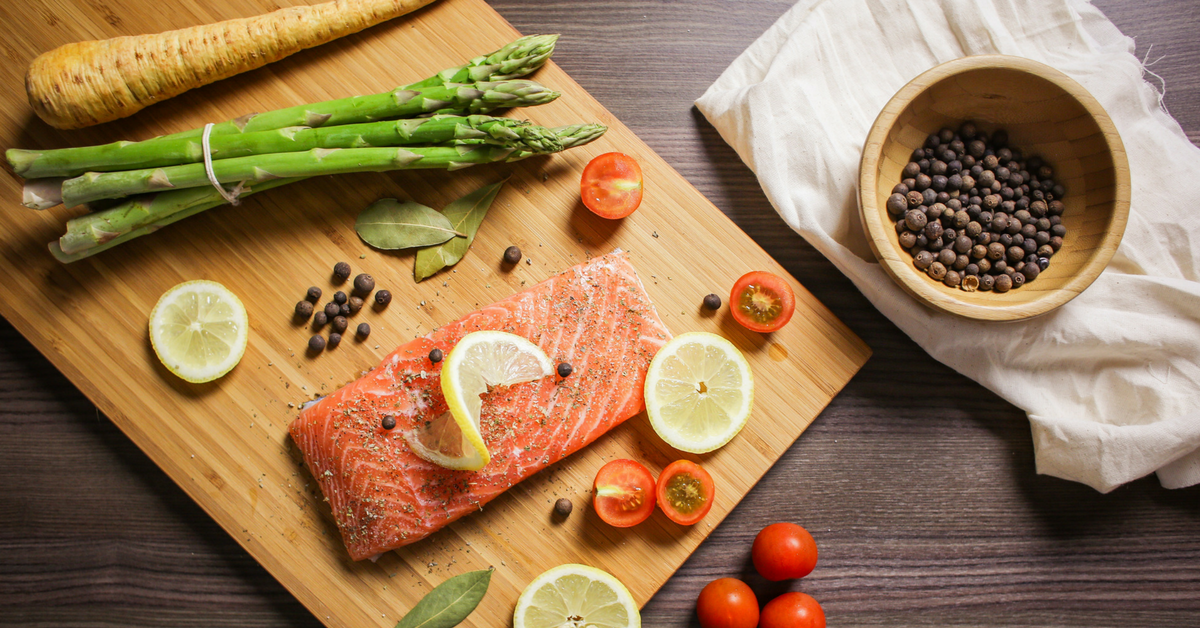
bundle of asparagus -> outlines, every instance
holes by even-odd
[[[11,149],[5,154],[14,171],[26,178],[24,204],[38,210],[58,205],[84,206],[92,212],[68,221],[66,234],[49,246],[53,254],[63,263],[85,258],[228,201],[211,183],[237,184],[240,197],[319,175],[367,171],[439,168],[453,170],[476,164],[509,161],[559,151],[592,141],[607,130],[603,125],[585,124],[549,129],[518,120],[484,115],[497,109],[544,104],[559,95],[534,82],[518,79],[542,66],[552,53],[557,35],[524,37],[496,51],[414,83],[384,93],[298,106],[242,117],[210,127],[206,165],[202,128],[137,142],[41,151]]]

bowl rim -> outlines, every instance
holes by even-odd
[[[942,63],[918,75],[898,91],[883,108],[872,125],[863,149],[859,172],[859,212],[864,231],[873,253],[888,275],[909,294],[927,306],[965,318],[984,321],[1019,321],[1044,314],[1068,302],[1088,287],[1108,265],[1120,242],[1127,224],[1130,204],[1130,177],[1127,155],[1114,123],[1098,101],[1080,84],[1062,72],[1037,61],[1010,55],[973,55]],[[883,144],[897,119],[917,97],[933,86],[952,76],[981,69],[1002,69],[1022,71],[1053,83],[1076,100],[1096,122],[1112,155],[1115,178],[1113,217],[1108,230],[1095,247],[1091,259],[1065,284],[1033,300],[1009,305],[980,305],[960,300],[950,292],[932,284],[897,253],[887,234],[892,225],[884,226],[876,199],[878,165],[882,157]]]

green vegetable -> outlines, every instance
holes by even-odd
[[[397,624],[395,628],[452,628],[462,622],[478,605],[489,587],[492,569],[464,573],[444,581],[423,597]]]
[[[315,127],[368,122],[394,117],[389,115],[393,97],[406,91],[445,86],[449,84],[475,82],[502,81],[526,75],[541,67],[552,54],[558,35],[534,35],[521,38],[492,53],[472,60],[463,66],[444,70],[430,78],[383,93],[302,105],[246,116],[215,125],[211,133],[215,135],[227,133],[246,133],[297,126]],[[200,138],[204,129],[200,128],[165,136],[157,139]],[[502,104],[498,106],[519,106]]]
[[[278,153],[220,160],[212,163],[214,175],[222,184],[252,183],[275,179],[372,171],[385,171],[407,169],[440,169],[457,170],[474,164],[501,161],[512,153],[514,149],[488,145],[441,147],[318,149],[293,153]],[[203,164],[188,164],[161,168],[105,173],[90,173],[65,181],[62,188],[63,202],[68,208],[101,199],[117,198],[161,190],[211,186]]]
[[[414,266],[414,279],[419,282],[444,268],[458,263],[468,250],[483,219],[505,181],[483,187],[447,205],[442,212],[454,229],[463,234],[444,243],[418,250]]]
[[[463,234],[455,230],[446,216],[426,206],[411,201],[403,202],[393,199],[382,199],[370,205],[358,215],[355,225],[355,230],[363,241],[376,248],[390,250],[436,245]]]
[[[351,148],[470,143],[488,143],[541,152],[561,151],[561,144],[546,128],[532,126],[526,121],[481,115],[461,116],[442,115],[433,117],[323,127],[319,128],[293,127],[250,133],[218,135],[210,138],[210,151],[213,161],[261,154],[304,151],[316,148]],[[16,173],[30,180],[30,184],[43,177],[75,177],[88,172],[105,172],[151,168],[203,162],[202,144],[196,137],[166,140],[160,139],[141,142],[117,142],[105,145],[38,151],[11,149],[5,154]],[[31,201],[39,207],[48,201],[39,197]],[[27,189],[37,197],[36,192],[27,184]],[[32,203],[27,194],[26,205]]]
[[[564,126],[551,129],[558,138],[564,150],[589,143],[602,136],[607,130],[606,126],[596,123],[587,123]],[[509,156],[507,161],[516,161],[530,157],[538,153],[527,150],[519,149]]]

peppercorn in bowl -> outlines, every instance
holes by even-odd
[[[1074,298],[1102,272],[1118,246],[1127,221],[1130,193],[1128,164],[1121,139],[1104,109],[1081,85],[1051,67],[1020,57],[992,55],[961,58],[932,68],[903,87],[882,110],[868,135],[860,166],[859,197],[862,222],[873,251],[888,274],[910,294],[931,308],[978,320],[1013,321],[1044,314]]]

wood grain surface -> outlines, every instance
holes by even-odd
[[[968,318],[985,321],[1013,321],[1039,316],[1065,304],[1091,285],[1109,263],[1123,237],[1130,206],[1130,174],[1124,144],[1108,113],[1082,85],[1054,68],[1029,59],[1005,55],[977,55],[945,62],[911,80],[883,107],[865,142],[859,174],[859,209],[872,251],[885,270],[905,291],[930,307]],[[1068,233],[1050,266],[1029,285],[1006,291],[969,291],[947,286],[914,267],[912,254],[900,244],[894,221],[884,206],[912,154],[931,133],[969,119],[989,134],[1001,127],[1010,135],[1010,145],[1054,164],[1056,178],[1073,192],[1061,199],[1066,208],[1061,217]]]
[[[790,325],[770,335],[750,333],[732,320],[728,308],[714,315],[699,306],[704,295],[752,270],[787,272],[552,62],[537,72],[537,80],[563,93],[551,103],[515,113],[547,128],[588,121],[608,124],[607,134],[585,147],[546,157],[446,173],[431,170],[315,178],[251,198],[238,207],[223,207],[81,262],[63,266],[45,252],[45,243],[57,236],[67,209],[33,212],[17,204],[21,192],[14,177],[0,183],[8,203],[0,205],[0,273],[18,280],[0,284],[0,312],[243,547],[326,625],[333,627],[391,626],[435,585],[462,572],[495,566],[488,594],[463,628],[508,623],[522,589],[539,574],[562,563],[589,564],[619,577],[642,606],[798,437],[868,358],[869,350],[801,286],[796,284],[796,314]],[[656,472],[683,455],[655,436],[646,419],[624,422],[566,461],[534,476],[429,538],[369,561],[350,561],[323,496],[286,431],[300,405],[349,381],[413,338],[613,248],[626,250],[662,320],[672,332],[720,332],[742,350],[756,374],[755,410],[737,440],[700,459],[722,485],[703,524],[680,527],[661,514],[629,531],[606,526],[588,507],[594,472],[613,458],[635,458]],[[171,133],[261,110],[390,90],[496,49],[519,35],[482,0],[444,0],[370,33],[366,41],[331,47],[320,60],[304,65],[304,80],[221,84],[222,94],[208,102],[193,91],[126,122],[69,133],[74,144],[99,144],[112,132],[144,137],[135,127],[149,123]],[[190,386],[165,371],[148,346],[146,315],[165,290],[191,278],[217,280],[241,297],[249,316],[249,342],[240,366],[217,382]],[[412,280],[413,253],[373,250],[354,234],[355,215],[381,196],[414,199],[438,208],[500,177],[508,179],[462,263],[419,284]],[[370,323],[372,334],[316,356],[303,350],[312,331],[292,318],[294,305],[314,283],[333,295],[329,279],[334,262],[347,259],[394,295],[387,309],[364,307],[351,324]],[[578,185],[584,166],[596,155],[617,150],[636,156],[649,182],[641,210],[622,221],[603,220],[582,207]],[[2,97],[1,142],[38,148],[59,145],[61,134],[30,118],[18,91]],[[170,17],[143,0],[112,1],[130,20],[126,32],[154,29]],[[271,4],[209,2],[204,21],[268,10]],[[551,503],[565,497],[578,504],[579,514],[561,523],[550,518]],[[526,251],[525,263],[505,268],[499,258],[513,242]],[[86,11],[66,10],[76,37],[86,36]],[[4,83],[20,83],[19,64],[0,68]],[[18,45],[30,58],[42,42],[35,34]],[[34,19],[40,4],[26,3],[15,16]],[[404,56],[382,69],[376,59],[388,54]]]
[[[874,309],[843,276],[776,217],[751,174],[690,104],[746,46],[792,4],[785,0],[584,3],[498,0],[492,5],[522,32],[563,32],[557,62],[749,234],[872,347],[875,355],[792,448],[643,610],[644,626],[697,626],[692,607],[698,590],[713,577],[744,575],[762,597],[791,587],[819,598],[835,626],[1195,626],[1200,612],[1200,488],[1166,492],[1150,477],[1103,496],[1084,486],[1035,475],[1027,421],[1022,413],[928,357]],[[0,326],[0,626],[313,626],[322,625],[7,323]],[[1100,1],[1096,3],[1137,43],[1137,52],[1166,83],[1165,104],[1194,143],[1200,141],[1200,7],[1190,0]],[[771,585],[754,576],[748,564],[749,543],[763,524],[786,519],[806,524],[821,546],[821,563],[802,582]],[[292,78],[323,55],[319,48],[284,61],[279,72]],[[88,4],[98,20],[121,21],[105,4]],[[366,32],[330,46],[349,46]],[[218,93],[216,84],[196,93]],[[14,57],[6,41],[0,53]]]

